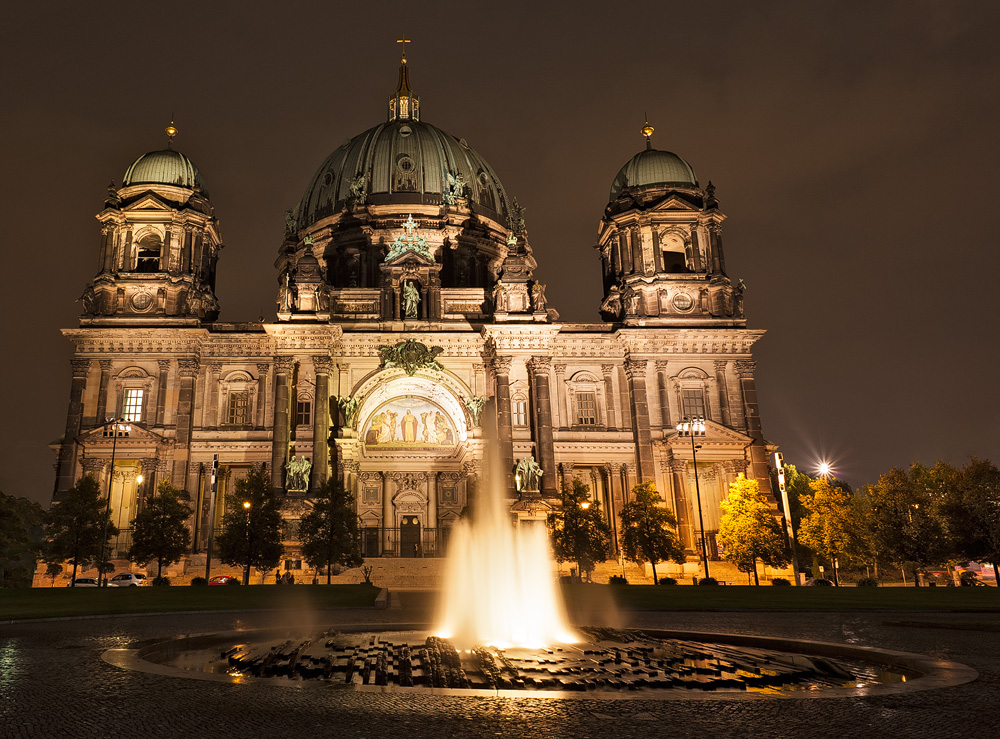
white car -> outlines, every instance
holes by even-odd
[[[76,577],[74,586],[74,580],[69,583],[66,587],[98,587],[96,579],[88,577]]]
[[[146,586],[148,582],[145,575],[133,573],[121,573],[116,575],[108,582],[108,586],[113,587],[123,587]]]

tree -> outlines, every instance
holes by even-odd
[[[26,499],[12,496],[0,492],[0,587],[30,587],[36,564],[36,558],[41,547],[44,512],[39,505]]]
[[[253,465],[246,478],[237,481],[234,492],[227,496],[224,513],[221,524],[222,530],[216,540],[220,560],[226,564],[244,567],[244,584],[249,584],[250,569],[254,567],[260,570],[270,569],[277,566],[283,553],[280,529],[282,520],[280,511],[282,500],[272,487],[266,465]]]
[[[339,482],[332,479],[326,480],[319,490],[312,509],[300,520],[299,535],[303,556],[312,568],[318,569],[322,567],[326,569],[328,585],[331,581],[333,566],[357,567],[363,563],[360,541],[360,533],[353,495]]]
[[[162,577],[163,566],[177,563],[186,552],[190,543],[190,532],[186,522],[192,513],[186,492],[173,487],[166,479],[159,484],[156,496],[147,501],[142,509],[132,521],[132,542],[128,557],[134,562],[143,564],[155,559],[157,563],[157,577]]]
[[[673,512],[664,506],[653,482],[649,481],[635,486],[632,490],[632,500],[625,504],[621,511],[621,546],[625,557],[641,565],[644,561],[650,561],[653,569],[654,583],[658,582],[656,571],[657,562],[671,560],[682,565],[685,561],[684,552],[676,530],[677,520]]]
[[[91,475],[85,475],[65,495],[62,500],[55,503],[46,518],[45,532],[47,539],[44,549],[45,562],[60,562],[68,560],[73,565],[71,585],[75,585],[78,565],[92,563],[96,565],[102,549],[102,542],[105,547],[118,533],[117,527],[112,523],[98,483]]]
[[[760,489],[757,481],[740,474],[735,481],[731,483],[729,495],[721,504],[724,514],[721,519],[718,536],[719,543],[724,547],[723,558],[735,564],[738,570],[753,574],[755,586],[759,584],[756,562],[759,558],[766,566],[783,567],[790,561],[787,552],[782,531],[772,512],[770,504]]]
[[[63,566],[59,563],[51,562],[46,565],[46,575],[50,580],[50,587],[53,587],[55,578],[62,574],[63,570]]]
[[[810,483],[810,493],[801,497],[801,502],[807,513],[800,523],[799,540],[832,565],[835,584],[839,585],[838,560],[842,557],[854,556],[859,550],[859,522],[857,516],[858,511],[850,491],[838,485],[832,485],[829,480],[822,478]]]
[[[579,573],[589,580],[596,562],[607,559],[611,543],[611,528],[601,513],[599,502],[589,498],[590,488],[577,477],[564,484],[561,491],[561,510],[550,514],[547,518],[555,556],[559,562],[576,561]]]
[[[948,558],[949,544],[941,511],[947,489],[956,483],[958,472],[953,466],[939,461],[932,469],[916,463],[907,471],[894,467],[866,490],[870,501],[872,531],[879,552],[900,566],[912,565],[914,586],[919,586],[918,574],[921,567],[938,563]]]
[[[942,510],[953,549],[966,561],[991,562],[995,573],[1000,573],[1000,469],[988,460],[980,460],[973,457],[946,492]],[[997,584],[1000,588],[1000,574],[997,574]]]

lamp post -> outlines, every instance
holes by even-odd
[[[706,580],[710,577],[701,501],[697,465],[696,450],[701,447],[695,443],[696,437],[706,437],[706,427],[704,417],[684,418],[677,426],[677,430],[680,436],[688,436],[691,440],[691,444],[699,521],[702,558]]]
[[[113,439],[111,462],[111,467],[108,482],[106,510],[104,519],[103,534],[101,542],[101,551],[98,568],[98,587],[105,586],[104,578],[105,560],[107,537],[107,530],[110,517],[111,497],[114,476],[117,438],[130,436],[131,425],[124,420],[111,418],[104,425],[103,434],[105,438],[109,437]]]
[[[248,501],[244,501],[243,506],[247,514],[247,544],[246,561],[243,580],[243,585],[249,585],[251,564],[252,544],[252,531],[250,519],[251,517],[251,503]]]
[[[797,555],[797,542],[791,515],[786,483],[785,472],[783,462],[783,456],[781,452],[775,452],[773,457],[778,479],[779,490],[781,494],[786,532],[790,547],[794,582],[796,586],[800,585],[800,572]]]

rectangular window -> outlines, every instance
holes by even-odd
[[[580,392],[576,394],[577,403],[578,425],[596,425],[597,421],[596,414],[596,394],[592,392]]]
[[[143,389],[127,388],[124,392],[123,414],[122,415],[125,421],[134,422],[142,421]]]
[[[296,403],[295,426],[307,426],[311,425],[311,401],[299,401]]]
[[[515,400],[512,405],[513,426],[527,426],[527,403],[523,400]]]
[[[231,425],[249,425],[249,393],[245,391],[239,391],[237,392],[230,392],[227,419],[227,423]]]
[[[684,389],[682,392],[682,411],[683,415],[689,418],[705,418],[705,413],[704,392],[699,389]]]

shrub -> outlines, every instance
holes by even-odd
[[[195,576],[190,582],[190,586],[207,586],[207,579],[200,576]]]
[[[959,577],[961,586],[966,587],[976,586],[978,583],[978,574],[972,571],[965,570],[961,572]]]
[[[716,586],[719,584],[717,579],[712,577],[707,577],[699,580],[698,585],[712,586]]]
[[[628,580],[624,576],[612,575],[609,577],[608,584],[611,585],[628,585]]]
[[[232,586],[232,585],[236,585],[237,586],[241,584],[241,580],[238,578],[234,577],[227,581],[226,584]]]
[[[876,578],[868,577],[858,579],[856,586],[859,587],[867,587],[865,588],[877,587],[879,586],[879,582]]]
[[[790,586],[791,584],[789,580],[785,578],[773,578],[771,582],[771,586]]]
[[[674,578],[670,577],[660,577],[658,580],[658,584],[663,585],[676,585],[678,581]]]
[[[153,578],[152,583],[153,586],[170,586],[170,579],[164,576],[160,576]]]
[[[823,578],[815,578],[809,583],[813,586],[820,587],[833,587],[834,584],[831,580]]]

